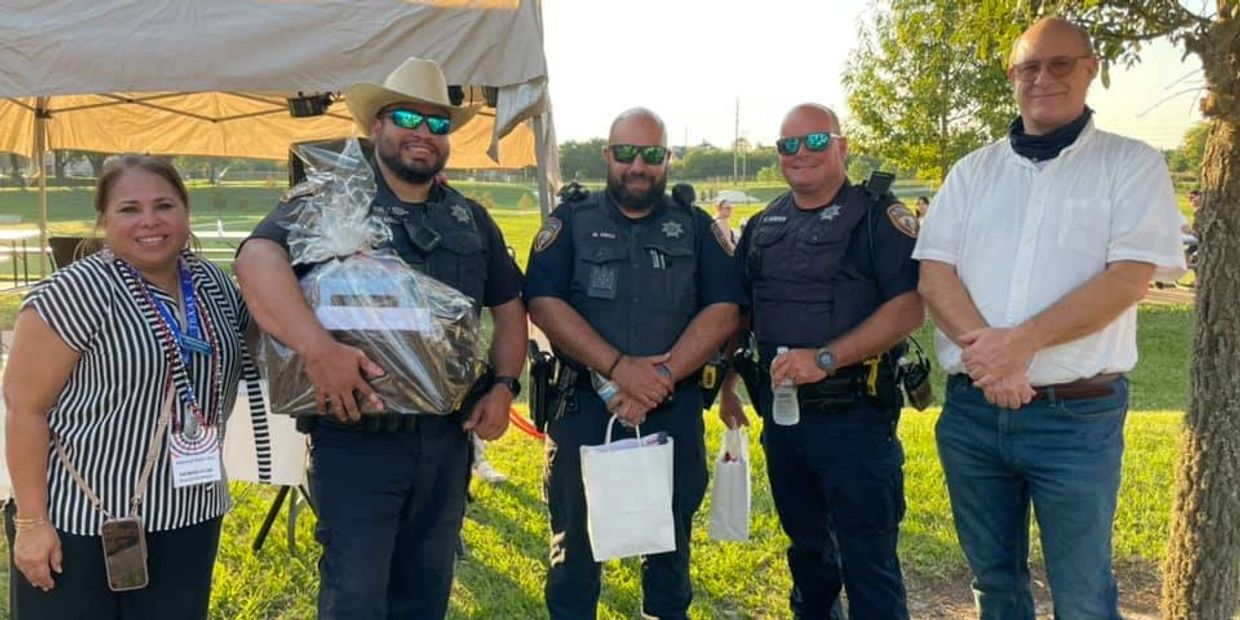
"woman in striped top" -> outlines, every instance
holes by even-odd
[[[250,334],[251,320],[232,281],[219,268],[185,250],[190,237],[187,190],[173,166],[149,156],[129,154],[114,160],[99,179],[95,199],[98,222],[105,234],[105,249],[58,271],[26,297],[18,317],[3,389],[7,404],[7,460],[16,500],[8,519],[14,586],[10,589],[15,618],[205,618],[222,517],[231,505],[219,458],[224,422],[234,403],[246,349],[241,335]],[[115,575],[109,577],[100,536],[103,521],[136,514],[146,532],[149,584],[118,593]]]

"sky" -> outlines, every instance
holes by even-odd
[[[542,0],[546,51],[557,138],[561,142],[604,136],[614,116],[633,106],[649,107],[665,119],[671,145],[710,143],[724,147],[733,141],[738,97],[740,134],[752,143],[773,144],[782,115],[797,102],[814,101],[834,107],[846,121],[849,115],[840,79],[849,54],[856,45],[861,19],[870,6],[869,0],[763,0],[751,3],[699,0]],[[1175,148],[1190,125],[1200,120],[1196,87],[1202,83],[1200,65],[1194,56],[1183,62],[1179,51],[1167,42],[1157,42],[1142,52],[1142,63],[1132,69],[1112,68],[1110,89],[1095,81],[1088,100],[1100,128],[1148,142],[1159,148]]]

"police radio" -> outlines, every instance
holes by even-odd
[[[919,411],[923,411],[935,402],[930,381],[931,368],[930,363],[921,346],[916,339],[911,336],[906,340],[912,344],[898,360],[897,365],[899,380],[904,390],[910,405]]]

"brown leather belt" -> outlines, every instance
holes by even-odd
[[[1117,393],[1113,383],[1124,375],[1121,373],[1105,373],[1072,382],[1034,387],[1035,392],[1034,401],[1055,399],[1070,400],[1105,397]]]

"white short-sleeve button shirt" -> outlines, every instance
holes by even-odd
[[[952,264],[988,325],[1008,328],[1026,321],[1102,272],[1111,261],[1131,260],[1155,264],[1158,279],[1173,280],[1186,272],[1179,232],[1184,219],[1178,210],[1171,179],[1161,154],[1144,143],[1095,129],[1092,119],[1073,143],[1052,160],[1035,163],[1015,153],[1006,139],[974,151],[956,163],[933,201],[912,257]],[[1098,333],[1037,352],[1028,374],[1033,386],[1069,382],[1102,373],[1130,371],[1137,361],[1135,305]],[[964,373],[960,348],[937,330],[936,348],[941,365],[949,373]]]

